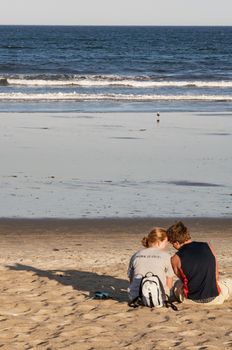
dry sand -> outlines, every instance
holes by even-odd
[[[199,305],[195,306],[179,305],[178,313],[166,308],[152,311],[148,308],[132,309],[127,306],[127,266],[129,258],[140,246],[140,239],[151,227],[161,225],[166,227],[175,221],[171,219],[49,220],[15,220],[1,219],[0,224],[0,233],[1,237],[0,256],[0,348],[12,350],[41,349],[51,350],[62,349],[87,350],[118,349],[170,349],[174,348],[190,350],[217,349],[232,349],[232,301],[228,301],[221,306],[210,306]],[[194,239],[211,241],[217,253],[221,278],[232,276],[232,219],[194,219],[183,220],[190,226]],[[101,301],[91,298],[96,290],[109,291],[114,299]]]

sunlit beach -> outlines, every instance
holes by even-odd
[[[168,1],[143,3],[136,0],[67,2],[51,0],[39,2],[11,0],[2,5],[0,16],[0,279],[0,348],[4,350],[120,350],[168,350],[228,350],[232,348],[231,314],[232,310],[232,180],[232,49],[231,4],[226,0],[215,2],[190,0],[187,5],[181,0],[172,4]]]

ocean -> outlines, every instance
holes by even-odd
[[[115,111],[119,112],[146,111],[231,111],[232,97],[232,27],[188,27],[92,26],[0,26],[0,111],[23,112],[43,111],[96,112]]]

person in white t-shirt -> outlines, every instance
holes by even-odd
[[[141,279],[149,272],[153,273],[154,275],[158,275],[163,285],[165,291],[169,296],[173,283],[173,279],[174,273],[171,264],[171,257],[167,251],[165,251],[168,241],[166,233],[166,230],[156,227],[146,236],[142,239],[142,243],[145,248],[141,249],[132,256],[129,263],[128,271],[128,275],[130,282],[128,290],[128,295],[130,301],[134,300],[139,294],[139,288]]]

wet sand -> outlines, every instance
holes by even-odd
[[[140,239],[154,226],[167,227],[175,221],[173,218],[147,219],[64,220],[46,219],[42,220],[0,219],[0,304],[0,348],[5,350],[48,349],[96,350],[109,349],[170,349],[174,348],[191,350],[210,349],[232,349],[232,301],[228,301],[222,306],[201,306],[178,305],[179,311],[175,312],[169,309],[162,309],[151,311],[147,308],[133,310],[127,306],[127,266],[129,258],[140,246]],[[182,220],[190,227],[193,239],[208,241],[213,245],[218,256],[220,277],[232,277],[232,219],[187,218]],[[113,298],[109,300],[101,301],[92,299],[93,293],[98,290],[108,291]]]
[[[120,217],[175,217],[179,216],[194,217],[232,217],[232,186],[231,182],[232,164],[232,122],[231,113],[194,113],[180,112],[162,113],[158,124],[154,113],[53,113],[0,113],[0,157],[1,161],[0,176],[1,189],[0,202],[5,204],[0,207],[0,217],[26,217],[33,218],[44,217],[69,218]]]

